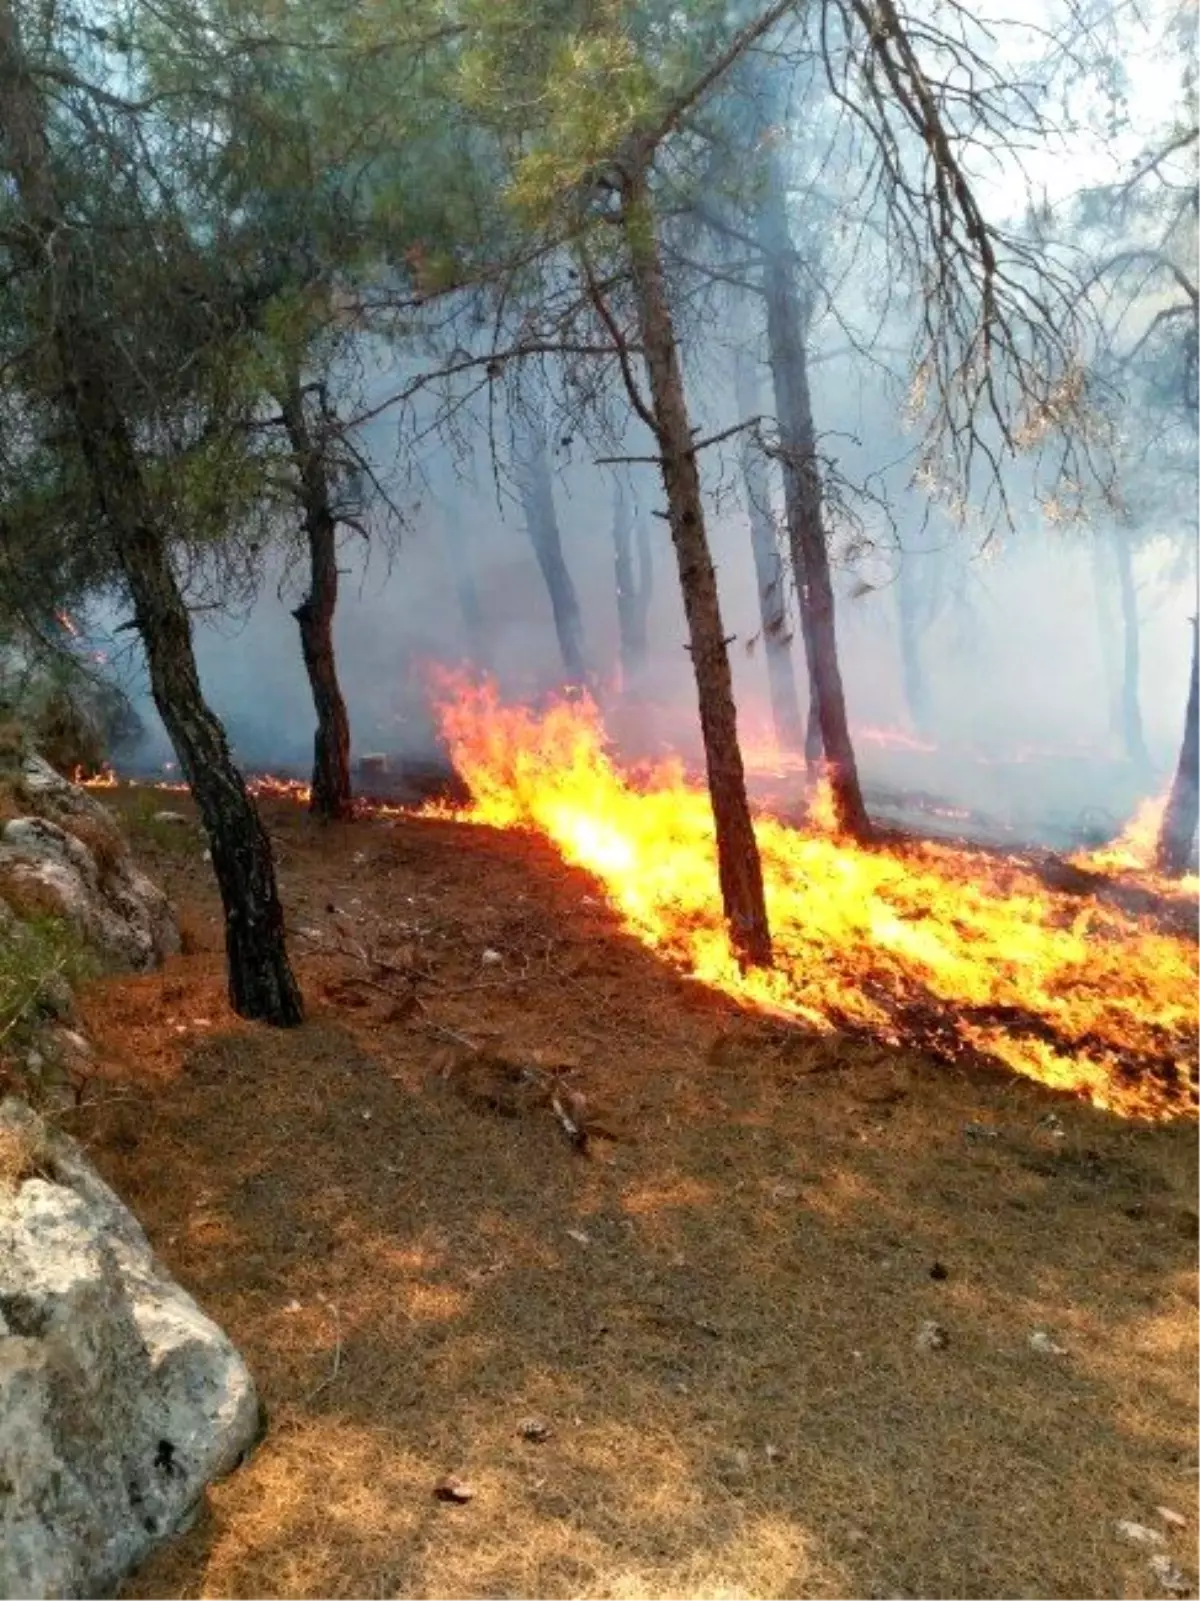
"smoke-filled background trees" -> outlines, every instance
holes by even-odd
[[[114,752],[143,771],[177,760],[200,802],[225,903],[234,994],[250,1016],[298,1018],[267,847],[240,775],[246,768],[311,773],[312,809],[332,820],[352,813],[355,754],[428,761],[436,751],[427,669],[466,661],[516,698],[556,690],[595,697],[630,757],[677,750],[707,777],[725,911],[742,962],[769,964],[771,945],[746,777],[769,749],[795,812],[824,785],[842,834],[868,842],[898,791],[919,789],[1016,837],[1065,845],[1112,833],[1179,768],[1159,856],[1186,866],[1195,820],[1193,715],[1187,712],[1195,586],[1196,146],[1193,12],[1078,7],[973,16],[954,4],[911,13],[893,4],[489,4],[45,6],[11,0],[2,12],[3,601],[9,698],[61,702],[72,680],[93,736],[123,690],[130,704]]]

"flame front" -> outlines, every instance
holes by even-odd
[[[682,767],[664,764],[635,778],[620,771],[609,752],[599,712],[586,700],[560,701],[541,713],[502,704],[494,688],[451,677],[439,685],[439,719],[455,763],[473,795],[470,822],[540,831],[568,860],[596,875],[627,931],[681,971],[750,1005],[825,1029],[862,1027],[889,1041],[932,1045],[944,1054],[976,1052],[1055,1088],[1082,1094],[1098,1106],[1137,1116],[1176,1116],[1193,1106],[1197,1007],[1196,944],[1095,900],[1049,891],[1026,863],[935,843],[867,850],[821,833],[801,832],[767,816],[756,820],[776,960],[771,971],[740,972],[725,930],[716,874],[714,828],[707,793],[684,780]]]

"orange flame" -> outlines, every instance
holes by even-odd
[[[1096,873],[1148,873],[1154,866],[1154,852],[1166,807],[1166,795],[1162,794],[1143,801],[1116,839],[1096,849],[1078,853],[1074,860],[1080,868],[1091,868]]]
[[[1193,895],[1200,891],[1200,877],[1188,875],[1180,879],[1166,880],[1158,873],[1155,863],[1158,840],[1169,797],[1168,792],[1143,800],[1132,818],[1120,834],[1106,845],[1077,854],[1070,860],[1081,868],[1109,875],[1135,875],[1157,887],[1177,895]]]
[[[81,766],[75,766],[72,775],[72,782],[88,789],[108,789],[118,787],[121,781],[110,766],[104,764],[98,772],[90,773]]]
[[[554,842],[566,860],[596,875],[627,931],[686,974],[763,1010],[824,1029],[862,1027],[890,1041],[933,1044],[944,1054],[980,1053],[1042,1082],[1131,1116],[1175,1116],[1192,1105],[1197,1015],[1195,945],[1104,904],[1047,890],[1027,864],[934,843],[865,851],[826,833],[797,831],[766,815],[756,822],[775,950],[771,971],[740,972],[724,927],[716,874],[714,829],[707,793],[685,782],[678,765],[662,765],[636,783],[616,768],[598,712],[587,700],[560,701],[541,713],[502,704],[494,687],[447,674],[438,688],[440,722],[456,766],[473,794],[466,820],[497,827],[534,829]]]

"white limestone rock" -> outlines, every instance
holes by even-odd
[[[157,1262],[136,1220],[67,1137],[51,1133],[23,1103],[10,1099],[0,1104],[0,1136],[34,1154],[0,1198],[0,1598],[108,1595],[151,1550],[185,1522],[209,1482],[233,1469],[260,1435],[260,1410],[252,1378],[232,1343]]]
[[[110,813],[83,789],[65,780],[39,756],[28,756],[22,764],[22,784],[38,814],[10,819],[0,831],[0,881],[36,886],[87,940],[113,962],[140,972],[151,969],[179,950],[179,931],[167,897],[134,863]],[[106,842],[101,862],[86,837]],[[85,838],[75,837],[71,824],[83,821]]]

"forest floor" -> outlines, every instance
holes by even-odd
[[[236,1021],[225,1004],[219,905],[194,829],[150,822],[153,806],[191,802],[119,791],[138,851],[180,906],[187,953],[153,976],[97,980],[82,999],[99,1066],[73,1123],[101,1170],[137,1213],[166,1264],[245,1353],[270,1415],[267,1437],[248,1465],[216,1487],[193,1529],[159,1552],[127,1586],[127,1596],[696,1597],[1146,1596],[1166,1593],[1149,1560],[1164,1555],[1196,1583],[1196,1145],[1194,1125],[1134,1125],[1010,1076],[959,1071],[902,1050],[798,1035],[676,976],[619,931],[588,879],[532,838],[417,818],[322,829],[286,801],[265,803],[310,1021],[284,1034]],[[561,1083],[582,1094],[605,1133],[584,1156],[571,1148],[539,1086]],[[446,1474],[470,1482],[471,1500],[449,1505],[433,1493]],[[1130,1543],[1118,1521],[1145,1525],[1162,1544]],[[365,984],[360,943],[389,961]],[[400,974],[427,973],[415,1010]],[[488,1047],[465,1067],[454,1034]]]

